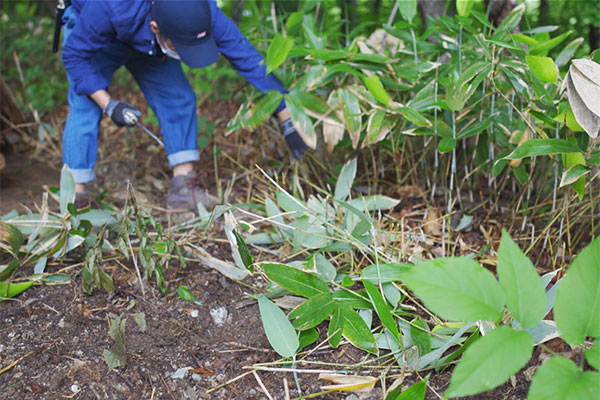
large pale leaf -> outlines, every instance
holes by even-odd
[[[445,396],[454,397],[472,395],[489,390],[503,383],[522,368],[530,359],[533,349],[533,341],[531,335],[523,331],[516,331],[507,326],[500,326],[479,339],[468,348],[453,372],[450,385],[445,393]]]
[[[600,85],[600,64],[597,63],[589,59],[573,59],[572,63],[578,70],[590,80],[594,82],[596,85]]]
[[[67,207],[68,203],[73,203],[75,198],[75,183],[69,168],[65,163],[61,171],[60,186],[60,197],[59,201],[60,205],[60,211],[62,215],[66,214],[68,212]]]
[[[344,200],[349,197],[351,188],[353,184],[356,174],[357,166],[357,162],[356,158],[354,158],[348,161],[347,161],[340,172],[335,188],[334,195],[334,199]]]
[[[574,115],[577,122],[591,138],[596,138],[600,129],[600,117],[589,110],[585,103],[575,88],[570,72],[566,75],[567,89],[567,96]]]
[[[544,57],[528,55],[525,58],[525,59],[530,69],[534,76],[543,81],[548,82],[555,83],[557,79],[557,68],[552,58],[548,57]]]
[[[288,358],[294,355],[299,346],[299,341],[295,331],[292,325],[282,310],[264,296],[259,296],[258,300],[260,312],[264,330],[269,342],[275,351],[283,357]]]
[[[600,397],[600,372],[585,371],[580,374],[575,363],[566,357],[558,356],[547,361],[538,368],[533,378],[527,398],[529,400],[549,400],[596,399]]]
[[[396,339],[396,340],[400,341],[400,339],[397,325],[386,302],[378,288],[372,283],[366,280],[363,283],[371,301],[384,327],[388,329]]]
[[[259,265],[263,270],[269,279],[285,289],[295,294],[306,297],[311,297],[323,293],[328,293],[329,289],[327,283],[322,280],[317,276],[297,269],[283,264],[264,263]]]
[[[285,37],[280,34],[276,34],[269,47],[266,56],[265,61],[267,68],[267,74],[271,73],[274,70],[282,64],[285,60],[287,56],[293,45],[292,39]]]
[[[600,337],[600,235],[576,257],[557,290],[554,312],[555,320],[563,338],[569,345],[573,346],[582,344],[587,336]]]
[[[576,91],[579,96],[588,109],[597,116],[600,117],[600,86],[591,80],[576,68],[570,68],[569,75]],[[600,65],[597,66],[600,70]]]
[[[401,279],[423,302],[429,309],[444,319],[455,321],[495,320],[501,316],[504,303],[504,295],[498,283],[490,271],[485,269],[472,259],[463,257],[455,258],[440,258],[423,262],[410,269],[406,274],[402,274]]]
[[[546,303],[546,297],[544,287],[542,281],[529,258],[524,254],[514,242],[506,231],[503,229],[501,241],[498,252],[498,261],[497,272],[500,284],[505,294],[507,306],[514,318],[525,328],[529,328],[538,324],[542,319],[545,313]]]

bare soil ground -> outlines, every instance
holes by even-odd
[[[285,399],[284,386],[288,387],[292,398],[299,396],[292,374],[284,372],[263,372],[242,376],[252,364],[278,360],[279,356],[271,349],[264,334],[256,302],[247,297],[246,293],[253,293],[264,284],[252,277],[242,284],[231,281],[204,265],[191,263],[185,270],[172,263],[164,275],[170,289],[167,295],[161,294],[153,283],[146,283],[143,296],[131,263],[107,262],[103,268],[112,275],[116,287],[114,293],[99,291],[88,297],[81,292],[80,266],[70,268],[71,283],[67,285],[39,285],[28,290],[14,300],[0,303],[0,368],[13,367],[0,373],[0,399],[267,399],[259,380],[274,399]],[[127,176],[155,214],[162,218],[164,198],[169,179],[166,158],[161,149],[140,131],[107,129],[103,133],[98,166],[98,187],[106,190],[104,198],[119,206],[124,199]],[[7,167],[1,173],[0,214],[15,208],[23,212],[20,202],[33,209],[41,201],[42,185],[58,185],[60,162],[27,162],[24,155],[11,154],[7,159]],[[111,370],[107,368],[101,353],[114,343],[108,334],[110,316],[144,312],[148,330],[142,332],[130,315],[126,327],[127,367]],[[221,150],[246,166],[253,166],[265,151],[277,158],[282,141],[270,143],[264,136],[249,145],[246,138],[237,136],[219,140]],[[525,399],[532,369],[538,360],[539,349],[531,363],[510,382],[493,391],[474,397],[482,399]],[[237,167],[221,154],[217,172],[212,156],[205,155],[198,169],[205,173],[207,186],[225,185]],[[364,359],[365,353],[347,345],[334,350],[316,351],[310,360],[352,365]],[[236,107],[228,103],[212,105],[213,114],[205,113],[217,126],[216,135],[222,135],[227,118],[234,114]],[[230,251],[219,239],[224,234],[216,229],[202,245],[217,258],[231,260]],[[427,399],[438,399],[448,385],[451,370],[432,374],[427,393]],[[322,384],[315,374],[300,374],[299,383],[304,395],[318,393]],[[179,284],[188,286],[201,305],[183,302],[174,291]],[[486,241],[477,224],[464,240],[475,249]],[[82,255],[50,265],[48,269],[53,271],[82,262]],[[393,213],[410,216],[417,208],[414,203],[404,202]],[[356,399],[349,392],[314,397],[326,399]],[[382,399],[382,387],[378,383],[375,390],[360,398]],[[248,183],[241,183],[235,190],[234,196],[244,199]],[[210,314],[223,309],[227,311],[223,321],[218,321]],[[499,226],[485,227],[495,237],[499,237]],[[386,195],[412,195],[388,188]],[[186,375],[178,378],[175,372],[187,367]],[[327,330],[320,326],[321,340],[325,339]],[[405,385],[415,382],[415,376],[408,376]],[[303,368],[319,368],[312,365],[299,365]]]

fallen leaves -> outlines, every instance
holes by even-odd
[[[376,377],[366,376],[349,375],[327,374],[324,373],[319,375],[319,379],[334,383],[334,385],[328,385],[320,387],[323,390],[346,391],[365,394],[369,393],[373,390],[375,383],[380,379]]]

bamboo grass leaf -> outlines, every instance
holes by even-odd
[[[274,350],[283,357],[288,358],[293,356],[296,352],[299,346],[299,341],[295,331],[292,325],[282,310],[264,296],[259,296],[258,300],[261,318],[266,336]]]

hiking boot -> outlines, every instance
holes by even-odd
[[[82,192],[76,192],[74,203],[75,206],[77,210],[80,210],[91,206],[91,199],[92,197],[89,191],[86,190]]]
[[[171,179],[170,188],[167,198],[167,208],[172,211],[187,211],[198,212],[197,205],[198,202],[202,203],[204,207],[210,210],[220,203],[218,199],[210,194],[206,191],[200,188],[201,180],[195,171],[191,171],[186,175],[178,175]]]
[[[102,209],[101,205],[99,204],[89,191],[86,190],[81,192],[76,192],[74,203],[77,210],[80,210],[88,208]]]

